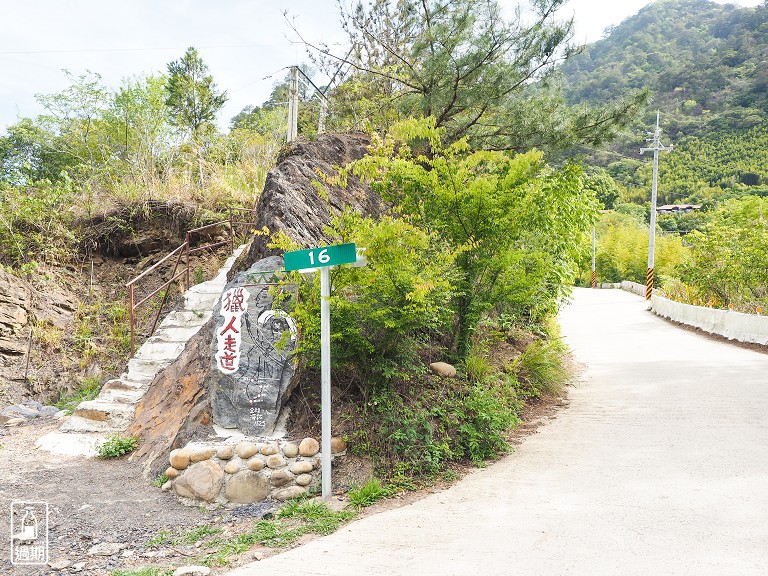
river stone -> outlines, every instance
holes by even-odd
[[[330,442],[331,448],[331,454],[338,454],[344,452],[346,449],[346,444],[342,438],[338,437],[332,437]]]
[[[231,478],[227,484],[225,494],[228,501],[236,503],[251,503],[264,500],[268,497],[271,489],[267,478],[261,474],[250,470],[246,470],[238,473]]]
[[[304,487],[309,485],[312,481],[312,476],[309,474],[302,474],[298,476],[297,476],[295,480],[295,483],[299,486],[300,486]]]
[[[269,456],[266,461],[266,465],[271,469],[276,469],[286,466],[286,461],[282,456],[275,454],[276,455]]]
[[[248,469],[255,471],[259,471],[263,469],[265,465],[264,460],[259,457],[254,457],[248,460],[247,465]]]
[[[213,312],[213,317],[216,327],[210,343],[212,368],[209,378],[214,422],[225,428],[237,428],[249,435],[267,434],[273,432],[281,409],[290,391],[295,364],[292,352],[295,347],[295,323],[283,310],[273,310],[274,297],[268,293],[269,288],[257,274],[280,270],[284,267],[282,257],[273,256],[255,263],[247,271],[238,273],[226,286]]]
[[[40,412],[33,408],[24,405],[16,404],[9,407],[3,410],[4,414],[13,416],[22,417],[28,420],[36,418],[40,416]]]
[[[262,455],[268,456],[276,454],[279,452],[279,448],[276,442],[272,442],[263,446],[260,451]]]
[[[434,362],[429,365],[430,370],[435,374],[443,378],[452,378],[457,375],[457,371],[455,367],[447,363],[443,362]]]
[[[237,445],[237,452],[239,457],[246,460],[254,455],[259,452],[259,448],[254,442],[242,442]]]
[[[207,567],[203,566],[194,565],[178,567],[173,573],[173,576],[209,576],[211,573],[211,569]]]
[[[294,476],[286,469],[275,470],[271,475],[270,480],[273,485],[277,487],[284,486],[288,484],[293,480]]]
[[[61,410],[55,406],[43,406],[39,411],[42,416],[53,417],[57,415]]]
[[[222,460],[228,460],[232,458],[234,454],[234,450],[232,446],[222,446],[217,452],[217,457]]]
[[[313,464],[309,461],[295,461],[290,467],[290,471],[295,474],[305,474],[311,472],[314,468]]]
[[[298,454],[298,446],[294,443],[289,443],[284,445],[282,449],[284,455],[288,458],[295,458]]]
[[[174,488],[177,494],[182,497],[204,500],[208,502],[212,502],[216,498],[220,491],[224,482],[224,473],[220,466],[210,460],[193,464],[180,476],[174,482]]]
[[[173,467],[168,467],[165,472],[166,477],[170,479],[174,479],[180,475],[180,471]]]
[[[305,488],[300,486],[292,486],[275,491],[271,496],[276,500],[283,501],[300,496],[306,493]]]
[[[241,470],[242,466],[242,460],[239,458],[232,458],[224,467],[224,471],[229,474],[235,474]]]
[[[303,439],[300,443],[299,447],[299,451],[300,455],[305,457],[309,457],[313,456],[319,452],[320,448],[318,441],[313,438],[308,437]]]
[[[116,543],[104,542],[93,546],[86,552],[90,556],[111,556],[128,547],[127,543]]]
[[[191,458],[191,454],[189,450],[185,448],[180,449],[176,449],[172,451],[169,456],[169,460],[172,467],[176,468],[178,470],[184,470],[189,466]]]
[[[191,451],[190,458],[191,462],[194,463],[210,459],[215,455],[217,451],[216,448],[210,447],[199,447],[201,448],[196,448]]]

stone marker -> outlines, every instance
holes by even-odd
[[[292,353],[295,347],[296,330],[293,320],[283,311],[273,309],[274,297],[268,293],[270,286],[264,284],[258,273],[282,270],[284,266],[282,257],[272,256],[257,262],[246,271],[238,273],[227,285],[213,312],[213,317],[216,323],[211,345],[211,362],[210,387],[214,422],[225,428],[237,428],[250,436],[273,433],[281,408],[290,391],[295,367]]]

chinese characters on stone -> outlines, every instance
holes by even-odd
[[[217,330],[217,347],[216,360],[217,368],[224,374],[234,374],[239,368],[241,344],[241,317],[246,311],[249,292],[242,287],[234,287],[222,293],[222,302],[220,314],[224,319],[223,323]]]

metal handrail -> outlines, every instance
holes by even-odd
[[[125,284],[129,291],[130,350],[131,357],[135,352],[136,309],[162,291],[165,291],[149,332],[149,337],[154,333],[168,297],[168,287],[181,278],[185,276],[185,289],[187,290],[191,287],[190,276],[190,256],[201,251],[216,248],[226,244],[230,244],[230,252],[234,252],[235,236],[235,224],[256,224],[251,221],[233,221],[233,212],[248,212],[253,214],[256,210],[243,208],[229,207],[229,219],[188,230],[185,236],[185,242],[173,250],[152,266]],[[137,303],[135,292],[137,284],[173,257],[177,256],[171,276],[167,281]],[[191,248],[191,239],[192,235],[227,224],[229,239]],[[183,256],[185,261],[184,270],[177,272]]]

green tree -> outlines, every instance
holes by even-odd
[[[191,136],[196,135],[200,129],[213,123],[218,112],[227,100],[226,92],[218,92],[212,77],[208,72],[208,68],[194,47],[189,47],[183,56],[178,60],[172,62],[167,65],[168,75],[166,105],[169,107],[171,122],[176,126],[185,131]]]
[[[602,205],[603,209],[613,209],[617,200],[620,196],[620,190],[616,183],[606,170],[598,167],[590,167],[586,170],[584,186],[595,193],[597,199]]]
[[[425,121],[405,121],[395,126],[387,138],[375,142],[371,155],[353,165],[354,172],[372,179],[373,186],[409,220],[425,229],[436,232],[457,252],[456,265],[460,275],[451,307],[455,314],[455,321],[449,346],[460,359],[464,359],[471,346],[471,338],[480,320],[490,312],[507,313],[537,321],[554,312],[573,279],[598,207],[593,194],[582,186],[581,171],[576,165],[567,165],[559,171],[547,167],[540,152],[515,155],[507,152],[489,151],[472,152],[464,139],[446,147],[443,143],[444,129],[437,128],[433,119]],[[418,151],[430,149],[429,157]]]
[[[557,87],[548,83],[556,64],[575,52],[570,43],[573,21],[558,22],[555,14],[565,0],[532,0],[524,18],[519,10],[512,21],[505,21],[496,0],[404,0],[396,3],[385,0],[374,0],[367,9],[360,2],[351,10],[342,9],[342,20],[351,41],[353,56],[342,59],[355,68],[354,89],[348,90],[353,112],[357,101],[367,104],[363,111],[377,114],[380,119],[388,121],[395,117],[433,117],[448,143],[467,137],[475,148],[525,150],[535,145],[550,149],[568,148],[579,142],[597,143],[614,134],[618,126],[623,125],[645,98],[643,94],[607,107],[568,107]],[[539,80],[536,89],[530,85]]]
[[[205,180],[204,173],[205,137],[216,131],[213,123],[217,113],[228,99],[225,92],[218,92],[212,77],[208,72],[208,68],[194,47],[190,47],[180,59],[167,64],[168,75],[166,104],[169,110],[171,123],[182,131],[191,141],[197,166],[198,184],[201,188]]]

